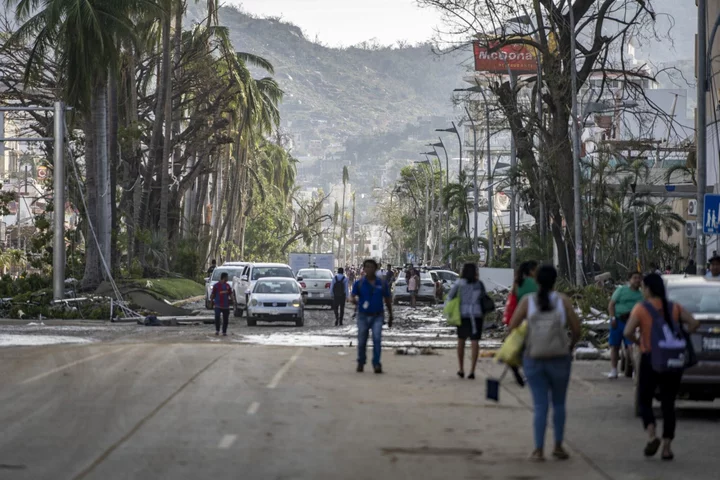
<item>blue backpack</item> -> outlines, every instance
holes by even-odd
[[[644,302],[643,304],[652,318],[651,337],[651,362],[653,369],[657,372],[679,372],[685,369],[688,359],[686,358],[687,342],[685,338],[680,330],[682,327],[671,319],[665,319],[663,313],[659,312],[650,302]],[[673,304],[668,302],[668,307],[672,317],[673,308]]]

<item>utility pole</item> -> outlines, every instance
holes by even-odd
[[[54,300],[64,299],[65,260],[64,218],[65,208],[65,173],[64,156],[65,108],[62,102],[55,102],[54,107],[54,155],[53,176],[54,216],[53,247],[53,296]]]
[[[579,128],[578,121],[577,89],[576,46],[575,21],[572,3],[568,1],[569,9],[570,31],[570,41],[571,45],[570,52],[571,96],[571,101],[573,157],[573,177],[574,211],[575,260],[576,276],[575,274],[576,285],[580,287],[584,283],[583,260],[582,235],[582,226],[581,181]]]
[[[517,199],[515,173],[517,163],[515,138],[511,129],[510,142],[510,164],[513,175],[511,182],[511,200],[509,225],[511,237],[511,267],[514,271],[516,267],[516,258],[517,250],[516,246],[517,240],[517,219],[516,210]],[[515,95],[516,80],[508,64],[508,71],[509,79],[513,96]]]
[[[351,258],[352,266],[356,264],[356,250],[355,227],[355,223],[356,201],[356,195],[354,191],[352,194],[352,222],[351,235],[352,241],[351,246]]]
[[[707,5],[706,0],[697,0],[697,72],[698,84],[697,92],[696,135],[697,143],[696,148],[697,184],[697,194],[698,216],[702,219],[705,209],[705,197],[707,182],[706,121],[707,123],[706,112],[707,71],[708,60],[707,55],[707,34],[706,30],[707,12]],[[696,257],[696,264],[699,274],[704,274],[706,263],[706,253],[705,238],[703,234],[699,231],[697,240]]]
[[[479,199],[479,195],[477,181],[478,164],[477,151],[477,131],[475,123],[467,107],[465,105],[465,110],[473,130],[473,178],[474,200],[474,223],[473,244],[472,248],[473,252],[477,253],[479,252],[478,243],[478,211],[479,207],[478,203]]]

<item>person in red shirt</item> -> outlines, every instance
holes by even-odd
[[[216,335],[219,335],[220,331],[220,319],[222,314],[222,328],[223,336],[227,336],[227,331],[229,320],[229,314],[231,306],[234,302],[232,287],[227,282],[228,278],[228,274],[224,272],[221,274],[220,281],[213,286],[211,296],[214,308],[215,316]]]

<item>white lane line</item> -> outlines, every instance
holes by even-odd
[[[52,369],[45,372],[32,377],[26,379],[19,383],[22,385],[28,384],[47,377],[51,375],[85,362],[107,355],[117,352],[124,349],[117,349],[115,350],[102,352],[91,356],[80,359],[58,367]]]
[[[247,411],[247,414],[250,415],[255,415],[259,409],[260,405],[260,403],[258,402],[252,402]]]
[[[283,377],[299,357],[303,349],[299,348],[295,354],[289,359],[275,375],[267,386],[268,389],[275,389]]]
[[[217,448],[222,449],[227,449],[231,447],[235,442],[236,441],[238,436],[234,434],[227,434],[223,436],[218,444]]]

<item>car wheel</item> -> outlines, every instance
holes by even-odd
[[[210,300],[206,299],[205,302],[205,308],[208,310],[212,310],[212,302]]]
[[[394,297],[393,299],[393,303],[394,305],[398,305],[399,303],[398,299]]]
[[[248,317],[247,320],[247,326],[252,327],[256,326],[257,324],[257,320],[253,319],[252,319]]]
[[[243,312],[242,309],[240,309],[238,305],[235,305],[234,308],[234,317],[238,318],[241,317]]]
[[[300,319],[296,320],[296,326],[299,327],[303,327],[304,325],[304,314],[303,314]]]

